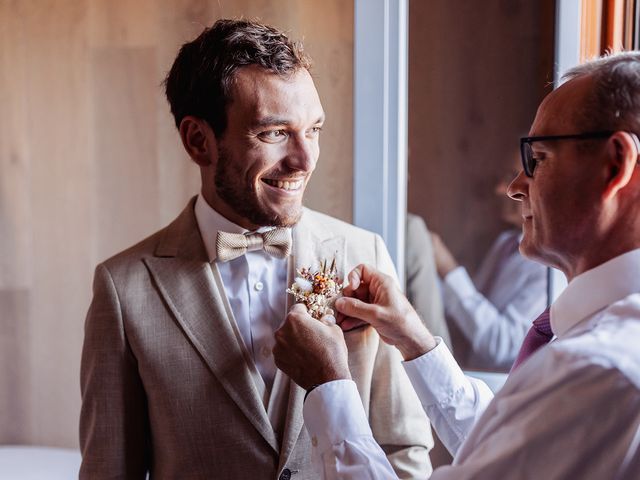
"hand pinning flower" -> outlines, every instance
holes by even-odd
[[[335,301],[341,293],[343,288],[342,281],[338,276],[334,258],[328,269],[326,259],[321,263],[320,270],[316,272],[312,272],[311,268],[302,268],[297,271],[298,275],[287,292],[293,295],[296,303],[303,303],[306,307],[310,315],[314,318],[319,319],[326,315],[336,315],[332,308]]]

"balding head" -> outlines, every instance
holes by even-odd
[[[530,131],[530,149],[536,164],[531,178],[520,173],[509,187],[509,196],[521,202],[524,234],[520,249],[525,255],[562,270],[571,278],[616,256],[640,246],[640,217],[636,213],[640,197],[640,175],[637,167],[638,149],[637,127],[640,109],[640,54],[613,55],[578,67],[568,73],[566,82],[546,97],[540,106]]]
[[[575,122],[579,129],[583,131],[614,130],[625,130],[640,134],[640,52],[633,51],[614,54],[591,61],[573,68],[564,75],[563,80],[568,81],[588,77],[593,81],[593,86],[581,107],[575,113]]]

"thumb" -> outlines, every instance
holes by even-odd
[[[367,322],[368,323],[375,323],[376,320],[380,313],[379,308],[377,305],[366,303],[358,299],[349,297],[343,297],[336,300],[335,307],[339,312],[348,317],[353,317]]]

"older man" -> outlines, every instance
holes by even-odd
[[[521,140],[523,169],[509,187],[509,195],[521,203],[524,222],[521,250],[527,256],[562,270],[571,283],[548,311],[535,320],[506,383],[495,399],[482,383],[465,377],[442,342],[430,335],[389,277],[363,265],[352,272],[346,297],[337,304],[343,314],[370,322],[386,342],[396,345],[405,359],[404,366],[440,436],[455,456],[454,464],[435,471],[431,479],[504,479],[511,478],[578,479],[640,479],[640,215],[640,172],[638,168],[640,120],[640,53],[626,53],[591,62],[569,72],[566,83],[549,95],[541,104],[528,137]],[[395,478],[371,436],[354,387],[344,366],[348,355],[339,329],[312,320],[297,305],[277,335],[276,362],[304,387],[311,389],[303,410],[308,429],[316,440],[316,460],[325,467],[324,478]],[[318,366],[312,373],[301,370],[290,360],[302,358]],[[314,341],[293,345],[291,332]],[[344,321],[353,326],[353,317]]]
[[[182,47],[166,80],[166,93],[186,152],[200,169],[203,188],[173,223],[140,243],[97,266],[93,300],[87,317],[81,376],[83,401],[80,423],[83,479],[122,478],[196,479],[229,478],[315,480],[320,474],[310,461],[312,441],[303,425],[302,410],[304,392],[276,369],[272,353],[274,333],[288,310],[286,289],[296,268],[318,265],[321,260],[334,258],[341,275],[361,262],[370,262],[393,276],[393,266],[380,237],[302,207],[303,192],[316,165],[324,113],[302,48],[276,29],[255,22],[222,20]],[[350,354],[350,375],[355,379],[377,442],[382,444],[396,473],[405,479],[429,475],[430,431],[409,429],[410,422],[428,422],[394,349],[383,343],[370,327],[344,334]]]

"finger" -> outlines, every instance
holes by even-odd
[[[299,314],[308,313],[308,311],[305,305],[301,303],[296,303],[290,308],[289,313],[292,314]]]
[[[347,284],[343,290],[343,294],[347,296],[351,296],[354,291],[359,287],[360,283],[360,273],[364,265],[360,264],[353,269],[347,276]]]
[[[385,275],[381,272],[372,266],[371,265],[363,264],[358,272],[359,278],[360,283],[369,284],[376,278],[382,280],[384,279]]]
[[[351,317],[345,317],[339,326],[345,333],[356,329],[361,328],[368,326],[368,323],[358,319]]]
[[[351,317],[371,323],[377,319],[380,313],[380,308],[376,305],[366,303],[354,298],[343,297],[337,300],[335,304],[336,309],[347,317]]]
[[[348,279],[349,281],[348,286],[343,289],[343,296],[354,297],[365,301],[369,296],[370,284],[374,278],[384,279],[385,275],[370,265],[364,264],[360,264],[350,272]]]

